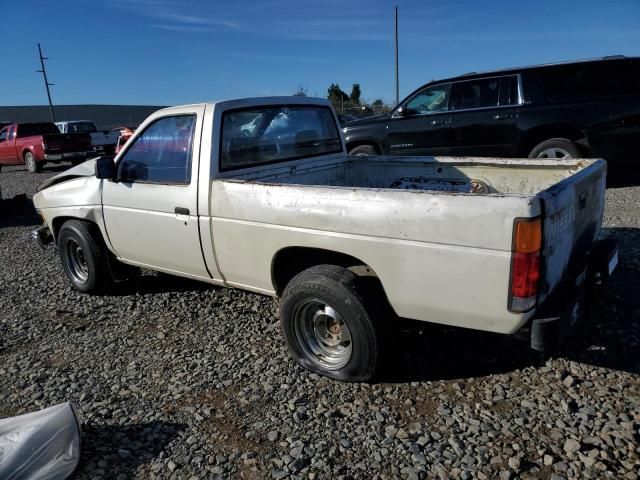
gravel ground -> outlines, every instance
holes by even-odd
[[[0,417],[34,411],[69,399],[76,403],[82,420],[82,459],[75,478],[410,478],[629,478],[640,477],[640,207],[640,178],[621,177],[607,193],[606,232],[622,241],[620,268],[601,298],[589,309],[590,324],[582,340],[567,344],[555,358],[541,364],[513,338],[464,331],[429,328],[419,332],[404,330],[395,340],[395,353],[378,384],[341,384],[304,372],[289,359],[279,329],[274,299],[147,273],[134,283],[123,284],[109,296],[93,297],[75,293],[65,279],[54,247],[41,252],[27,237],[36,220],[29,201],[38,183],[63,167],[48,167],[39,175],[29,175],[22,167],[5,167],[0,175],[4,200],[0,223]]]

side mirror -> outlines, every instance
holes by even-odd
[[[401,117],[406,115],[406,111],[404,106],[402,105],[398,107],[396,111],[396,115]]]
[[[96,159],[95,168],[95,172],[96,178],[100,179],[115,180],[116,174],[116,168],[112,157],[100,157]]]

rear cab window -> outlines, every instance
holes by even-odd
[[[59,130],[54,123],[25,123],[23,124],[19,124],[18,127],[17,137],[20,138],[32,136],[36,136],[50,134],[60,134]]]
[[[220,152],[220,171],[225,171],[316,156],[342,152],[342,143],[333,113],[329,107],[301,105],[266,106],[224,111],[222,118]]]

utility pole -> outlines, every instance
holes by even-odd
[[[400,104],[399,103],[399,82],[398,59],[398,7],[396,3],[395,10],[395,73],[396,105]]]
[[[44,60],[48,60],[48,57],[43,57],[41,47],[39,42],[38,44],[39,56],[42,69],[37,71],[43,74],[44,80],[48,98],[50,113],[51,118],[52,122],[55,122],[55,118],[53,106],[49,87],[54,85],[53,83],[49,83],[47,77],[46,71],[44,63]]]

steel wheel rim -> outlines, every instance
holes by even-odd
[[[63,256],[66,269],[76,283],[84,283],[88,280],[89,272],[88,262],[83,250],[79,243],[73,239],[68,239],[64,245],[64,254]]]
[[[299,302],[294,309],[293,314],[294,329],[297,341],[306,357],[314,363],[328,370],[336,370],[345,366],[351,358],[352,352],[352,343],[350,331],[348,326],[342,317],[333,307],[318,299],[306,299]]]
[[[31,155],[27,155],[26,159],[27,167],[32,170],[35,168],[35,161],[33,156]]]
[[[537,158],[560,159],[572,159],[573,157],[566,149],[559,147],[552,147],[544,150],[538,154]]]

